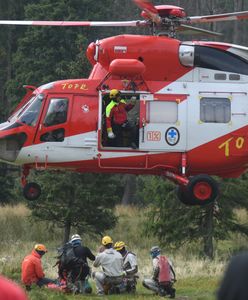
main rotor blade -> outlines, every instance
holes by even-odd
[[[119,21],[121,22],[115,21],[106,22],[96,21],[45,21],[29,21],[9,20],[0,20],[0,25],[17,25],[38,26],[88,26],[109,27],[135,27],[148,25],[146,21],[138,21],[140,20],[134,21]]]
[[[176,30],[181,33],[182,32],[184,34],[190,34],[195,35],[195,34],[211,36],[222,36],[222,34],[220,33],[208,30],[187,25],[180,25]]]
[[[190,21],[190,23],[205,23],[212,22],[225,21],[240,20],[244,19],[248,19],[248,11],[240,11],[242,12],[237,12],[221,14],[211,15],[201,16],[197,16],[189,17]]]
[[[145,11],[149,18],[151,20],[157,24],[160,24],[161,22],[161,17],[159,15],[157,10],[153,4],[148,0],[133,0],[134,3],[140,8]]]

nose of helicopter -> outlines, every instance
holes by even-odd
[[[8,162],[13,163],[15,162],[19,153],[27,138],[27,135],[23,132],[17,132],[15,129],[21,125],[11,124],[11,125],[7,122],[5,123],[0,124],[0,160],[4,162]]]

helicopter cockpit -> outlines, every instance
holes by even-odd
[[[21,149],[28,138],[27,130],[21,128],[26,125],[34,128],[37,124],[41,109],[44,96],[43,94],[39,94],[35,96],[32,96],[28,102],[18,109],[15,113],[11,115],[7,122],[3,123],[0,129],[1,131],[5,131],[10,130],[8,134],[3,138],[1,138],[0,143],[0,156],[1,160],[11,162],[15,161]],[[19,131],[15,132],[15,130],[17,127]]]
[[[38,95],[33,97],[22,107],[15,113],[10,117],[8,121],[12,123],[15,122],[23,123],[29,126],[35,126],[37,122],[44,97],[43,93]]]

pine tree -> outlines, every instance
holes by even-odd
[[[144,199],[149,205],[148,219],[145,225],[145,233],[157,236],[163,245],[167,247],[178,247],[186,242],[200,241],[202,246],[202,254],[210,258],[214,257],[214,241],[224,240],[228,238],[231,232],[237,232],[248,235],[248,224],[240,224],[237,219],[235,213],[235,208],[243,208],[248,210],[247,198],[248,194],[247,175],[245,175],[240,179],[226,180],[222,188],[222,194],[217,203],[213,203],[209,205],[201,207],[197,206],[186,206],[180,202],[176,197],[175,189],[175,185],[158,177],[144,177],[140,178],[140,192]]]
[[[32,211],[32,216],[40,220],[45,220],[54,224],[64,229],[64,233],[63,242],[67,242],[72,228],[76,229],[81,234],[92,233],[97,234],[101,234],[106,230],[113,228],[116,223],[117,219],[114,215],[113,210],[116,203],[121,199],[117,192],[118,184],[113,176],[109,176],[96,174],[82,174],[67,172],[68,173],[52,172],[43,172],[36,178],[37,182],[41,184],[43,192],[39,200],[27,203]]]

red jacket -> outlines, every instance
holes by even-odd
[[[45,275],[42,268],[41,259],[41,257],[34,249],[31,254],[25,257],[22,263],[22,282],[26,285],[32,285],[30,284],[35,283],[40,279],[42,279]]]
[[[11,281],[1,276],[0,277],[0,300],[28,300],[28,299],[25,293],[18,285]]]
[[[112,100],[108,105],[106,108],[106,123],[107,131],[112,130],[111,121],[116,124],[121,125],[127,121],[127,111],[131,110],[134,106],[133,104],[126,104],[124,100],[122,100],[118,103]]]

